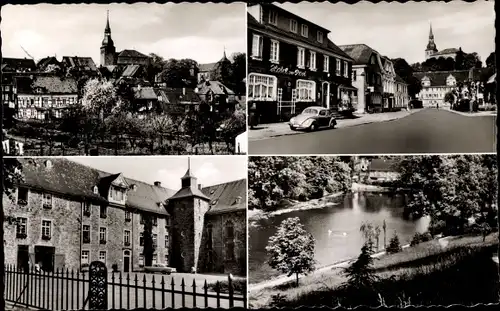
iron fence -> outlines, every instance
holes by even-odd
[[[247,307],[246,297],[247,293],[246,285],[235,286],[235,281],[229,275],[227,281],[222,281],[211,282],[196,280],[200,276],[193,276],[192,281],[186,281],[184,276],[180,281],[173,275],[161,275],[138,273],[105,273],[104,282],[98,282],[92,281],[89,272],[71,271],[67,269],[48,272],[25,271],[14,266],[7,266],[5,270],[5,289],[4,296],[5,300],[16,305],[49,310],[93,310],[92,303],[88,303],[91,293],[101,292],[104,305],[109,309],[158,308],[202,308],[206,307],[217,308]]]

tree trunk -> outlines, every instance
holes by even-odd
[[[299,275],[300,274],[296,273],[296,287],[300,286],[299,285]]]

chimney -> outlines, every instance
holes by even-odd
[[[201,192],[202,188],[202,184],[198,184],[198,188]]]
[[[161,187],[161,182],[159,181],[155,181],[154,184],[155,186],[160,187]]]

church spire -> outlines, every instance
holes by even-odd
[[[105,29],[105,33],[111,33],[111,31],[109,23],[109,10],[107,10],[107,20]]]
[[[432,23],[430,23],[429,40],[430,39],[434,39],[434,37],[432,29]]]

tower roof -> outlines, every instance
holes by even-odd
[[[429,38],[433,38],[432,39],[434,38],[432,28],[432,24],[430,23],[430,24]]]
[[[107,16],[106,25],[104,33],[104,38],[102,42],[102,46],[112,46],[114,45],[113,41],[111,37],[111,31],[109,23],[109,9],[107,12]]]
[[[427,45],[426,50],[431,50],[435,52],[437,52],[438,51],[436,45],[434,41],[434,37],[432,29],[432,24],[430,24],[429,37],[429,41]]]
[[[193,176],[190,170],[190,159],[188,156],[188,168],[185,174],[181,179],[193,178],[197,178],[194,175]]]

